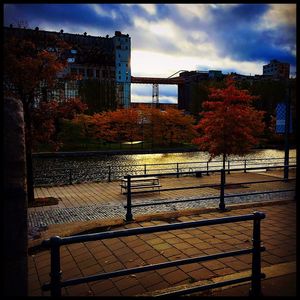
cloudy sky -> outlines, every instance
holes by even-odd
[[[27,23],[29,28],[33,28],[37,26],[42,30],[58,31],[62,30],[69,33],[86,33],[96,36],[113,36],[116,30],[130,35],[132,51],[131,56],[131,68],[133,76],[167,77],[180,70],[221,70],[226,74],[232,72],[248,75],[262,74],[262,66],[272,59],[277,59],[291,64],[291,75],[295,77],[296,71],[296,4],[199,4],[195,3],[187,4],[135,4],[4,4],[4,25],[12,24],[17,25],[19,21]],[[152,87],[148,85],[142,85],[132,84],[132,101],[151,101]],[[160,86],[160,102],[176,102],[177,96],[177,86]]]

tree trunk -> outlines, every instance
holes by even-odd
[[[26,158],[26,182],[27,186],[28,204],[32,204],[34,201],[33,173],[32,154],[32,125],[31,114],[30,109],[28,104],[24,104],[26,105],[23,105],[24,110],[25,130],[25,136]]]
[[[28,296],[28,258],[27,254],[28,242],[27,200],[26,195],[26,182],[25,149],[23,109],[22,106],[18,100],[5,97],[3,103],[4,130],[3,161],[3,170],[5,170],[3,178],[3,192],[4,198],[1,199],[2,209],[1,208],[2,216],[1,220],[2,236],[3,263],[1,264],[2,278],[2,286],[1,291],[4,296]]]
[[[222,167],[225,171],[226,165],[226,154],[223,153],[223,167]],[[225,184],[226,178],[226,177],[225,175],[224,182]]]
[[[223,154],[223,168],[225,171],[226,165],[226,154]]]

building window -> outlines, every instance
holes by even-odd
[[[77,68],[71,68],[71,74],[77,74]]]
[[[94,77],[93,73],[93,69],[87,69],[87,77],[92,78]]]
[[[107,71],[106,70],[102,70],[102,77],[105,78],[107,77]]]
[[[118,74],[121,74],[121,71],[119,71]]]
[[[120,66],[121,66],[121,63],[117,64]]]
[[[79,69],[79,73],[83,78],[85,75],[85,69],[81,68]]]
[[[119,81],[121,78],[121,76],[119,76]]]

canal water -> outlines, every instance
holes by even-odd
[[[167,172],[174,172],[179,168],[181,172],[206,169],[209,158],[209,153],[198,151],[195,152],[170,153],[154,154],[126,154],[122,155],[77,157],[67,157],[39,158],[35,157],[33,161],[35,182],[36,185],[63,184],[92,181],[105,180],[109,178],[116,179],[129,174],[145,174]],[[284,161],[284,151],[272,149],[257,149],[244,156],[230,156],[229,159],[232,167],[233,161],[238,160],[242,161],[247,160],[248,166],[259,166],[264,163],[269,162],[275,162],[282,165]],[[221,165],[221,157],[217,157],[209,163],[209,169],[220,169]],[[290,149],[290,163],[295,163],[296,149]]]

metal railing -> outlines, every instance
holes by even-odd
[[[132,204],[132,195],[139,193],[153,193],[153,190],[145,190],[133,192],[131,190],[131,178],[137,178],[153,176],[174,176],[178,177],[178,175],[192,175],[196,173],[203,173],[200,171],[187,172],[175,173],[162,173],[143,175],[128,175],[124,177],[127,179],[127,193],[126,191],[127,204],[123,206],[126,210],[126,215],[125,217],[126,221],[132,221],[133,219],[132,208],[141,207],[171,204],[209,200],[215,200],[219,199],[219,209],[222,211],[226,211],[225,198],[235,197],[240,196],[248,196],[260,194],[269,194],[281,192],[287,192],[294,191],[294,189],[289,189],[258,192],[245,193],[225,195],[226,183],[226,171],[228,174],[228,169],[220,169],[213,172],[220,172],[220,184],[205,184],[194,186],[181,187],[171,188],[160,188],[159,192],[168,191],[185,190],[190,189],[213,188],[220,188],[220,194],[217,196],[211,196],[202,198],[192,199],[170,200],[157,201],[149,203]],[[296,178],[284,179],[276,179],[256,181],[251,181],[235,183],[230,183],[230,186],[246,184],[254,184],[276,182],[287,182],[295,179]],[[286,167],[293,168],[297,165],[292,165],[286,166],[282,165],[278,166],[269,167],[269,169],[282,168]],[[247,171],[259,170],[264,169],[264,167],[257,167],[253,168],[248,168]],[[242,168],[240,169],[231,169],[231,171],[239,172],[245,170]]]
[[[222,160],[215,160],[211,161],[189,162],[162,163],[160,164],[143,164],[121,165],[110,165],[101,167],[101,169],[97,167],[85,169],[69,168],[52,168],[48,170],[44,170],[39,173],[35,172],[34,178],[35,186],[39,186],[44,185],[40,182],[47,180],[50,182],[56,178],[57,184],[70,184],[88,181],[102,181],[106,180],[110,182],[115,179],[119,179],[129,173],[136,175],[145,175],[159,173],[174,172],[178,173],[178,178],[183,172],[192,171],[200,171],[207,175],[221,168]],[[259,158],[255,159],[238,159],[226,160],[228,175],[234,168],[243,167],[243,172],[247,172],[249,167],[256,166],[267,168],[279,165],[284,164],[284,158]],[[289,157],[291,164],[296,163],[296,157]]]
[[[50,283],[45,284],[41,287],[45,291],[51,290],[51,296],[61,296],[61,288],[115,277],[138,273],[170,267],[188,264],[210,260],[252,253],[252,271],[251,276],[242,277],[234,280],[230,280],[218,283],[210,284],[205,286],[189,288],[163,295],[188,294],[193,293],[198,291],[242,282],[251,281],[251,287],[250,292],[251,296],[259,296],[261,293],[261,279],[266,277],[261,271],[261,252],[265,251],[265,247],[261,246],[261,230],[260,226],[261,220],[265,218],[265,214],[261,212],[255,212],[251,214],[244,215],[188,222],[129,229],[68,237],[62,237],[56,236],[44,241],[43,246],[50,248],[51,256],[51,262]],[[64,245],[121,237],[150,233],[161,232],[179,229],[194,228],[204,226],[231,223],[236,222],[247,221],[253,219],[253,231],[252,248],[237,250],[190,258],[182,259],[144,266],[118,270],[112,272],[104,273],[61,281],[62,272],[60,262],[60,247]]]

